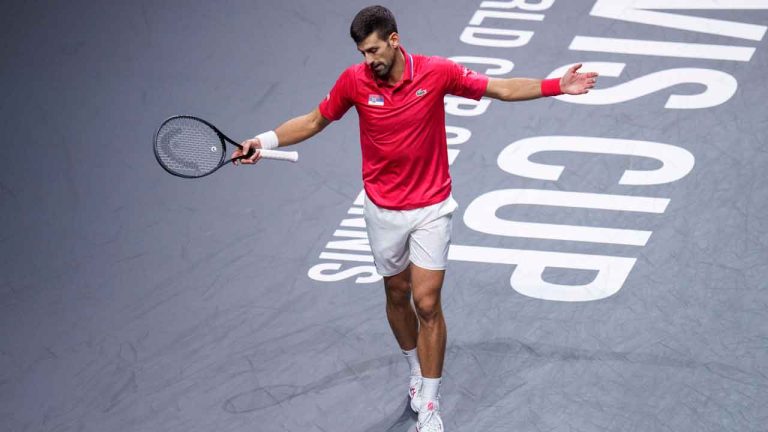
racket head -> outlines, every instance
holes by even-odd
[[[153,143],[154,153],[159,164],[169,173],[184,178],[199,178],[209,175],[228,162],[225,158],[226,154],[225,136],[213,125],[202,119],[187,115],[179,115],[168,118],[164,121],[156,132]]]

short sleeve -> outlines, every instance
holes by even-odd
[[[323,101],[319,104],[318,108],[322,116],[330,121],[335,121],[340,119],[353,104],[355,83],[354,80],[354,69],[351,67],[342,72],[330,92]]]
[[[462,97],[478,100],[484,95],[488,84],[488,77],[447,59],[441,59],[443,69],[447,79],[446,93]]]

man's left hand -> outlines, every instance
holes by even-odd
[[[577,95],[588,93],[589,89],[594,88],[599,73],[591,72],[581,73],[577,72],[582,66],[582,64],[577,64],[572,66],[560,80],[560,86],[561,90],[564,94]]]

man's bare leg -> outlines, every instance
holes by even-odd
[[[438,378],[442,376],[442,371],[446,346],[447,330],[441,307],[441,290],[445,274],[445,270],[429,270],[410,264],[413,297],[419,324],[417,347],[423,378]]]
[[[409,351],[413,349],[417,346],[417,339],[419,322],[416,314],[411,304],[411,269],[407,267],[404,271],[396,275],[384,278],[386,297],[386,312],[389,323],[395,337],[399,345],[403,351]]]

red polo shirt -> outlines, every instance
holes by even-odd
[[[358,110],[364,187],[369,199],[379,207],[397,210],[415,209],[438,203],[446,199],[451,191],[451,180],[449,175],[445,126],[444,95],[449,94],[480,100],[486,90],[488,78],[444,58],[408,54],[404,49],[400,48],[405,58],[405,68],[401,81],[394,85],[379,80],[365,63],[350,66],[340,76],[328,96],[319,104],[319,112],[329,121],[339,120],[351,106]]]

